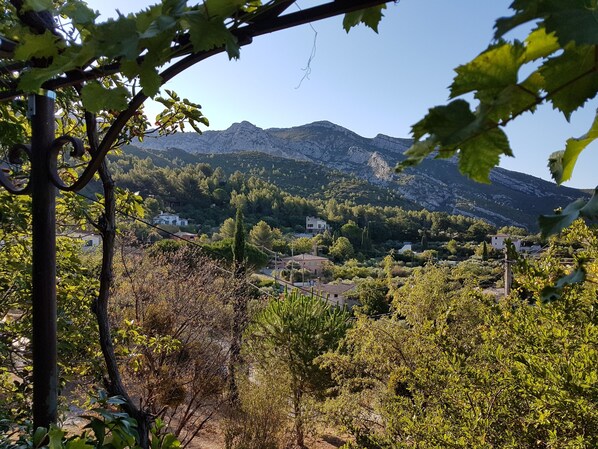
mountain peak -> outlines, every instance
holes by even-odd
[[[242,121],[233,123],[226,131],[250,130],[262,129],[256,126],[248,121],[244,120]]]
[[[308,125],[322,126],[334,128],[340,127],[341,126],[327,120],[321,120],[319,121],[315,121]]]
[[[341,126],[326,120],[321,120],[323,121],[316,121],[304,126],[311,127],[319,127],[336,130],[337,131],[347,132],[351,132],[352,133],[351,131]]]

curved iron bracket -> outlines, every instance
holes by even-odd
[[[77,138],[65,135],[54,140],[51,145],[48,155],[48,168],[51,181],[57,188],[63,191],[72,191],[74,186],[79,186],[80,184],[81,176],[71,184],[66,184],[60,176],[58,172],[58,158],[61,150],[65,145],[72,144],[72,149],[69,156],[81,159],[85,153],[85,149],[82,141]]]
[[[29,194],[31,190],[31,183],[30,174],[25,185],[23,187],[20,183],[16,183],[8,174],[4,168],[0,168],[0,183],[9,193],[17,195],[22,195]],[[31,159],[31,149],[30,145],[18,144],[10,148],[8,154],[8,160],[11,164],[22,165],[23,163],[22,155],[25,154],[30,161]]]

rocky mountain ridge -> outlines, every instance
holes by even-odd
[[[207,131],[201,135],[196,133],[181,133],[159,138],[149,138],[133,144],[141,148],[165,151],[179,149],[192,153],[209,154],[236,153],[250,151],[256,151],[283,158],[316,163],[360,177],[375,185],[393,189],[402,197],[427,209],[483,218],[497,225],[510,224],[534,229],[538,214],[549,213],[556,207],[562,206],[585,194],[579,190],[563,187],[526,174],[498,168],[492,171],[490,185],[476,183],[460,175],[455,160],[426,160],[419,166],[398,174],[394,172],[394,167],[403,157],[403,153],[411,145],[411,140],[378,134],[375,138],[366,138],[338,125],[325,121],[289,128],[262,129],[244,120],[223,131]]]

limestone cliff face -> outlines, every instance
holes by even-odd
[[[180,149],[192,153],[233,153],[249,151],[257,151],[284,158],[313,162],[360,177],[371,183],[397,191],[403,197],[430,210],[444,211],[483,218],[495,224],[511,224],[532,227],[537,215],[550,212],[555,207],[561,206],[583,195],[582,191],[558,186],[535,177],[498,168],[491,173],[491,185],[476,184],[461,175],[454,160],[426,160],[420,166],[398,174],[393,169],[411,143],[410,139],[392,137],[380,134],[373,138],[366,138],[333,123],[322,121],[291,128],[262,129],[244,120],[223,131],[208,131],[202,134],[182,133],[160,138],[147,138],[142,142],[133,144],[142,148],[167,151],[172,148]]]

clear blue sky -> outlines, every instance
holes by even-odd
[[[491,42],[495,18],[510,14],[508,7],[512,0],[403,0],[396,4],[389,4],[377,34],[364,27],[355,28],[347,35],[342,28],[341,17],[313,23],[317,36],[310,76],[299,85],[314,45],[314,30],[308,25],[256,38],[252,44],[242,49],[240,61],[229,61],[226,55],[218,55],[197,65],[165,86],[200,104],[211,125],[209,129],[225,129],[235,122],[247,120],[262,128],[296,126],[319,120],[328,120],[369,138],[381,133],[396,137],[410,137],[410,126],[425,115],[428,108],[446,102],[455,67],[472,59]],[[596,105],[595,100],[573,115],[570,123],[548,106],[515,121],[506,129],[516,158],[502,158],[502,167],[550,179],[546,163],[549,153],[564,148],[566,138],[584,134],[592,122]],[[586,149],[580,158],[569,186],[592,189],[598,182],[598,145],[594,144]],[[154,2],[139,0],[89,0],[89,5],[109,17],[117,7],[124,13],[135,11]],[[306,8],[314,2],[300,0],[299,5]],[[159,108],[148,103],[148,112],[155,113]]]

